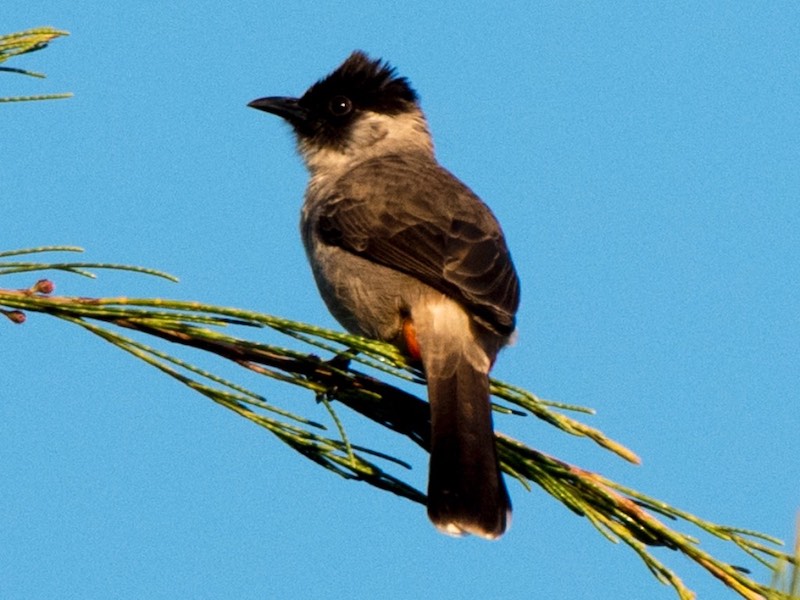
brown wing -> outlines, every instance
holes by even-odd
[[[513,332],[519,299],[519,282],[500,227],[490,209],[464,185],[448,172],[426,158],[394,155],[368,161],[351,171],[336,184],[336,196],[325,203],[317,217],[318,232],[324,242],[335,245],[375,262],[410,275],[461,303],[480,321],[505,336]]]

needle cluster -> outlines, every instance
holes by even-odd
[[[425,494],[406,481],[402,473],[410,469],[409,461],[393,452],[368,447],[351,440],[339,412],[343,406],[428,450],[430,426],[428,404],[408,389],[423,383],[422,375],[392,345],[252,311],[180,300],[117,297],[100,298],[56,296],[52,279],[40,279],[24,289],[0,289],[0,312],[13,323],[22,324],[27,314],[37,313],[66,321],[109,342],[212,401],[261,426],[308,459],[347,479],[360,481],[424,505]],[[695,597],[676,574],[654,555],[655,548],[664,547],[681,553],[745,598],[796,599],[798,555],[780,551],[781,541],[757,532],[712,523],[600,475],[561,460],[498,432],[497,445],[502,469],[529,490],[536,486],[588,521],[611,542],[623,542],[636,552],[659,581],[672,586],[683,600]],[[639,463],[634,453],[596,429],[576,419],[572,414],[592,414],[590,409],[548,401],[513,385],[492,380],[495,410],[509,418],[531,416],[568,434],[581,437],[630,462]],[[308,403],[289,409],[277,406],[256,390],[202,368],[179,355],[185,347],[198,349],[221,361],[308,391]],[[29,259],[33,254],[81,251],[74,247],[42,247],[0,253],[0,277],[50,271],[94,277],[94,271],[106,269],[123,270],[171,279],[170,275],[151,269],[114,264],[63,261],[41,262]],[[676,530],[677,523],[728,542],[787,581],[784,592],[752,580],[747,569],[717,559],[702,548],[697,537]],[[331,421],[326,425],[301,415],[318,402],[324,405]]]

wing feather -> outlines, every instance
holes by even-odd
[[[463,184],[448,172],[426,158],[393,155],[367,161],[349,172],[337,182],[335,195],[319,205],[315,225],[322,240],[375,262],[410,275],[461,303],[482,323],[505,335],[513,332],[519,299],[519,282],[499,224],[489,208]]]

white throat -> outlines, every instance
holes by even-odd
[[[396,153],[423,152],[433,157],[433,145],[424,115],[418,109],[393,115],[370,112],[362,113],[352,126],[350,136],[346,143],[337,148],[327,147],[321,148],[303,140],[298,141],[298,148],[311,175],[311,185],[318,186],[336,179],[357,164],[374,157]]]

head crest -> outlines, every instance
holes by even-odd
[[[341,95],[351,99],[357,106],[363,109],[387,113],[401,112],[417,101],[417,95],[405,77],[397,76],[395,70],[387,63],[379,59],[373,60],[361,51],[355,51],[333,72],[313,85],[303,96],[300,103],[310,108],[327,102],[330,98]]]

